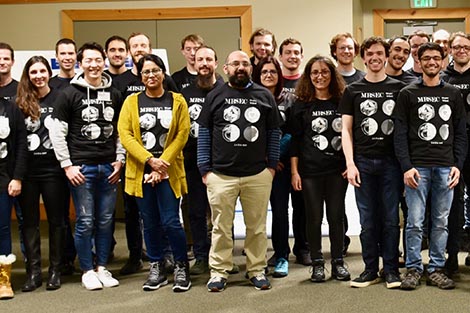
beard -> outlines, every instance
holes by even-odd
[[[197,87],[203,90],[211,90],[214,84],[213,80],[214,74],[213,76],[214,72],[213,71],[209,69],[209,73],[205,74],[198,74],[196,79],[196,83]]]
[[[229,81],[232,86],[236,88],[245,88],[250,81],[250,77],[246,71],[236,71],[234,74],[229,77]],[[243,76],[239,78],[238,75],[239,74],[243,74]]]

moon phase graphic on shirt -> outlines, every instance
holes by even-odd
[[[439,134],[440,136],[444,141],[448,139],[449,135],[449,125],[447,124],[443,124],[439,129]]]
[[[241,112],[239,108],[235,106],[231,106],[225,109],[224,108],[223,116],[224,120],[230,123],[232,123],[236,121],[240,118],[241,114]]]
[[[391,135],[394,129],[394,124],[393,120],[389,119],[382,121],[381,128],[382,132],[386,135]]]
[[[243,131],[243,135],[246,140],[250,142],[254,142],[258,139],[259,135],[259,133],[258,129],[254,126],[250,126],[244,129],[246,130]]]
[[[384,101],[383,106],[382,104],[382,109],[384,113],[388,116],[391,116],[393,112],[395,105],[395,101],[391,99]]]
[[[320,117],[313,119],[312,122],[312,130],[317,133],[321,133],[327,130],[328,126],[328,122],[326,118]]]
[[[89,140],[93,140],[97,139],[100,135],[101,134],[101,130],[99,126],[96,124],[93,123],[85,125],[81,128],[81,132],[82,136],[83,136]]]
[[[156,116],[152,114],[146,113],[139,117],[140,128],[147,130],[149,130],[156,126]]]
[[[316,135],[312,137],[313,142],[315,147],[320,150],[325,150],[328,146],[328,141],[326,137],[322,135]]]
[[[151,148],[155,147],[156,141],[155,135],[153,133],[149,132],[144,132],[142,135],[142,139],[144,147],[148,150],[153,149]]]
[[[5,139],[9,136],[10,132],[9,118],[4,116],[0,116],[0,139]]]
[[[104,108],[103,112],[103,116],[106,121],[112,121],[114,117],[114,110],[111,106],[107,106],[109,107]]]
[[[190,136],[193,138],[198,138],[199,126],[199,124],[198,123],[193,121],[190,126]]]
[[[99,111],[98,108],[90,106],[82,110],[82,120],[88,122],[92,122],[98,120],[99,115]]]
[[[378,105],[376,101],[369,99],[367,99],[360,104],[360,109],[361,113],[367,116],[370,116],[376,113],[378,109]]]
[[[103,127],[103,134],[105,138],[110,138],[112,136],[114,128],[113,125],[109,124]]]
[[[425,104],[418,108],[418,116],[421,120],[428,121],[435,117],[435,112],[434,107],[429,104]]]
[[[335,132],[341,132],[342,130],[342,120],[339,116],[338,118],[335,118],[332,122],[332,127]]]
[[[247,108],[244,114],[246,120],[251,123],[256,123],[260,118],[261,114],[259,110],[255,107],[251,107]]]
[[[165,129],[169,129],[169,128],[172,118],[171,114],[166,115],[166,114],[162,116],[161,115],[160,122],[161,126]]]
[[[43,142],[43,144],[42,144],[44,148],[49,150],[52,149],[53,149],[52,143],[49,137],[50,136],[45,136]]]
[[[361,128],[363,132],[366,136],[370,136],[374,135],[377,131],[378,129],[378,125],[376,121],[374,119],[370,118],[365,118],[361,123]]]
[[[164,148],[162,147],[164,147],[167,136],[167,133],[163,134],[159,137],[159,143],[160,147]]]
[[[36,134],[30,134],[27,136],[28,150],[31,151],[35,151],[40,145],[40,141],[41,143],[40,137]]]
[[[449,105],[443,105],[439,107],[438,113],[441,119],[447,122],[450,119],[452,111]]]
[[[53,117],[52,119],[51,115],[48,115],[44,120],[44,125],[46,129],[51,130],[51,128],[53,124]]]
[[[332,138],[331,142],[331,146],[337,151],[339,151],[341,149],[342,145],[341,140],[341,136],[336,136]]]
[[[32,132],[32,133],[38,131],[41,125],[40,119],[34,120],[31,119],[31,117],[27,117],[25,120],[25,123],[27,131]]]
[[[236,125],[232,124],[228,124],[223,128],[222,133],[223,138],[228,142],[235,142],[240,136],[240,130]]]
[[[423,123],[418,129],[418,135],[420,139],[427,141],[429,141],[435,138],[437,131],[434,125],[430,123]]]
[[[198,104],[192,104],[188,109],[189,115],[191,120],[193,121],[198,119],[201,111],[202,109],[202,105]]]
[[[1,142],[0,145],[0,159],[2,159],[6,158],[8,154],[7,143],[5,142]]]

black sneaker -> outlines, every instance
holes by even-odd
[[[152,262],[150,263],[150,267],[149,274],[147,280],[143,285],[143,290],[146,291],[151,291],[159,289],[160,287],[168,284],[168,281],[166,277],[163,272],[163,267],[161,262]]]
[[[61,271],[61,275],[65,276],[72,275],[75,273],[75,269],[73,261],[66,261],[62,266]]]
[[[469,252],[465,259],[465,264],[466,266],[470,266],[470,254]]]
[[[201,259],[200,260],[196,260],[196,261],[192,267],[190,269],[190,274],[193,275],[200,275],[208,272],[209,271],[208,262],[207,260]]]
[[[376,272],[364,271],[364,272],[360,274],[360,276],[351,281],[350,284],[351,287],[361,288],[370,286],[371,285],[379,283],[381,279],[377,274]]]
[[[252,277],[251,279],[250,277],[250,281],[254,286],[256,290],[266,290],[271,289],[271,285],[268,279],[264,273],[263,273]]]
[[[224,290],[226,285],[227,279],[222,277],[211,277],[207,284],[207,288],[209,292],[220,292]]]
[[[322,261],[317,261],[312,264],[311,272],[312,272],[310,280],[313,282],[318,282],[316,283],[325,282],[325,275],[324,262]]]
[[[443,270],[439,269],[441,270],[437,270],[432,273],[428,274],[427,279],[427,285],[436,286],[441,289],[454,289],[456,285],[455,286],[455,282],[446,275]]]
[[[344,261],[341,259],[335,259],[337,260],[332,260],[331,265],[332,263],[332,273],[331,275],[334,279],[342,281],[349,281],[350,279],[350,274],[346,267],[344,265]]]
[[[128,275],[133,274],[138,272],[143,268],[143,264],[142,260],[136,260],[128,259],[128,260],[125,264],[120,270],[120,274],[123,275]]]
[[[402,287],[401,286],[401,281],[400,276],[398,272],[389,272],[391,273],[386,273],[385,276],[386,288],[390,289],[394,289]]]
[[[400,288],[400,289],[405,290],[412,290],[416,289],[417,286],[420,285],[420,280],[422,275],[417,269],[411,268],[412,269],[408,269],[401,283]]]
[[[296,255],[296,263],[301,264],[305,266],[310,266],[312,265],[312,261],[311,257],[309,253],[303,253]]]
[[[267,264],[270,267],[275,267],[276,263],[276,259],[277,261],[275,254],[274,254],[268,259]]]
[[[349,238],[346,234],[344,237],[344,243],[342,252],[342,256],[345,257],[347,256],[347,252],[351,241],[350,236]]]
[[[174,280],[173,291],[176,292],[182,292],[190,290],[191,284],[189,270],[189,266],[188,262],[176,262],[175,264],[174,275]]]

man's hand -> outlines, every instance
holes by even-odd
[[[170,165],[169,163],[161,159],[152,157],[152,158],[149,159],[147,163],[151,166],[152,170],[157,172],[158,173],[163,174],[167,172]]]
[[[111,163],[114,169],[113,173],[108,177],[108,182],[111,184],[116,184],[119,182],[121,170],[123,165],[124,164],[120,161],[114,161],[116,162]]]
[[[415,168],[411,168],[411,169],[405,172],[404,175],[404,184],[409,187],[413,189],[415,189],[418,187],[419,181],[421,178],[419,173]]]
[[[80,171],[81,167],[72,165],[64,168],[65,173],[70,182],[73,186],[78,186],[84,183],[85,183],[85,177]]]
[[[205,185],[207,185],[207,179],[208,175],[212,172],[207,172],[203,177],[202,175],[202,180]]]
[[[352,165],[348,166],[347,169],[347,178],[349,183],[355,187],[360,187],[361,182],[360,175],[360,174],[357,168],[353,163]]]
[[[458,168],[454,167],[451,167],[451,171],[449,175],[449,185],[448,185],[451,190],[453,188],[458,184],[460,176],[460,172]]]
[[[273,178],[275,176],[276,170],[272,168],[268,168],[268,169],[272,176]]]
[[[302,189],[301,177],[300,176],[298,173],[294,173],[296,174],[292,174],[291,178],[291,182],[292,186],[295,191],[301,191]]]
[[[21,192],[22,186],[22,182],[20,181],[22,180],[12,179],[9,184],[8,187],[8,193],[11,197],[15,197],[19,195]]]
[[[279,161],[277,164],[276,171],[279,172],[280,172],[284,169],[285,165],[281,162]]]
[[[144,174],[144,183],[150,183],[154,188],[155,184],[159,183],[162,181],[162,177],[158,172],[154,171],[153,171],[149,174]]]

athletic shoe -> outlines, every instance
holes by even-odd
[[[182,292],[190,290],[191,284],[189,270],[189,266],[188,262],[183,262],[177,261],[176,263],[175,261],[174,278],[173,291],[176,292]]]
[[[210,278],[207,284],[207,288],[209,292],[220,292],[224,290],[227,282],[227,279],[219,276],[215,276]]]
[[[113,278],[111,272],[108,271],[105,267],[101,266],[99,266],[97,272],[97,276],[100,281],[104,287],[110,288],[111,287],[115,287],[119,285],[119,281],[117,279]]]
[[[313,282],[322,283],[320,282],[325,282],[325,274],[324,261],[318,261],[314,262],[311,268],[311,272],[312,272],[310,280]]]
[[[371,285],[379,283],[381,280],[380,276],[379,278],[376,272],[364,271],[364,272],[360,274],[361,275],[350,282],[350,286],[353,287],[360,288],[367,287]]]
[[[119,273],[122,275],[128,275],[133,274],[138,272],[143,268],[143,264],[142,260],[134,260],[128,259],[124,266],[121,268]]]
[[[427,285],[436,286],[441,289],[454,289],[456,285],[455,286],[455,282],[446,275],[443,270],[437,270],[432,273],[428,274],[427,279]]]
[[[335,279],[341,281],[349,281],[350,279],[350,274],[347,268],[345,267],[344,262],[342,259],[335,259],[334,261],[333,259],[331,263],[332,267],[332,271],[331,276]]]
[[[96,272],[92,270],[90,270],[82,274],[82,286],[86,288],[88,290],[98,290],[103,288],[103,286]]]
[[[159,289],[160,287],[168,284],[168,281],[166,277],[162,272],[163,271],[163,267],[161,263],[159,262],[151,262],[150,265],[149,274],[147,280],[143,285],[143,290],[146,291],[151,291]]]
[[[398,272],[391,272],[386,274],[385,273],[386,288],[390,289],[394,289],[402,287],[401,286],[401,280]]]
[[[208,261],[206,260],[200,259],[202,260],[196,260],[196,262],[194,264],[190,269],[190,274],[193,275],[199,275],[209,272]]]
[[[274,271],[272,276],[277,278],[286,277],[288,274],[288,261],[284,258],[278,258],[276,261]]]
[[[254,286],[256,290],[267,290],[271,288],[271,285],[268,279],[264,273],[260,273],[262,274],[259,274],[250,278],[250,281]]]
[[[413,268],[409,269],[408,269],[403,280],[402,281],[400,287],[400,289],[407,290],[412,290],[416,289],[417,286],[420,285],[420,280],[422,275],[417,269]]]

